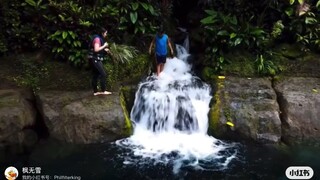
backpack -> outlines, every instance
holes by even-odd
[[[100,40],[101,45],[103,45],[105,42],[102,37],[98,35],[94,35],[91,39],[89,44],[88,47],[88,59],[95,59],[102,60],[105,53],[103,52],[105,51],[95,52],[94,52],[93,48],[94,48],[93,46],[93,42],[95,38],[99,38]]]

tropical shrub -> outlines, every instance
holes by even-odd
[[[79,66],[85,64],[88,46],[91,35],[96,34],[96,30],[100,27],[106,27],[112,35],[110,41],[115,43],[122,44],[125,35],[135,37],[130,43],[142,44],[139,38],[143,38],[143,34],[153,33],[159,17],[161,14],[154,1],[148,0],[135,1],[133,0],[110,0],[86,1],[70,0],[62,1],[50,0],[46,1],[42,0],[26,0],[22,1],[14,0],[4,0],[0,2],[1,11],[0,23],[1,21],[0,52],[7,52],[5,51],[15,52],[19,51],[48,50],[53,54],[55,58],[70,62],[72,64]]]
[[[134,47],[126,45],[118,45],[113,42],[110,46],[111,55],[109,55],[105,65],[106,70],[108,75],[107,78],[107,83],[111,88],[115,88],[123,83],[128,83],[139,82],[144,75],[146,74],[149,69],[150,61],[148,55],[140,54],[138,52]]]
[[[241,23],[235,15],[228,14],[226,15],[220,12],[212,10],[206,10],[207,15],[201,22],[205,29],[206,36],[211,38],[206,39],[209,45],[206,50],[206,62],[213,65],[216,72],[223,70],[223,66],[227,61],[224,55],[229,51],[231,51],[236,48],[242,48],[260,52],[262,48],[267,35],[263,29],[258,27],[254,26],[248,22]]]
[[[306,48],[315,50],[316,49],[320,49],[320,0],[314,1],[294,0],[290,0],[291,6],[287,8],[285,12],[288,17],[290,21],[286,24],[286,28],[293,34],[296,41],[304,44]]]

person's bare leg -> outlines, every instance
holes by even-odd
[[[157,64],[157,75],[158,77],[161,71],[161,64]]]
[[[164,68],[164,63],[161,63],[160,66],[160,72],[162,72]]]

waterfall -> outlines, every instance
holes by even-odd
[[[186,49],[182,45],[177,45],[177,58],[168,58],[163,70],[157,78],[155,75],[149,77],[143,82],[140,83],[136,94],[135,101],[130,116],[131,119],[134,123],[134,132],[131,137],[117,141],[117,145],[132,150],[133,155],[125,158],[124,164],[139,164],[139,165],[157,162],[157,163],[172,164],[174,173],[178,173],[182,167],[191,166],[198,169],[224,169],[232,159],[236,157],[236,152],[233,148],[234,144],[229,144],[207,135],[209,105],[211,98],[211,89],[209,85],[201,81],[201,79],[191,74],[191,66],[185,61],[189,55]]]
[[[189,45],[190,47],[189,42],[189,36],[187,33],[187,36],[184,41],[183,44],[184,49],[185,48],[188,53],[189,51]]]
[[[185,50],[184,46],[182,46],[178,44],[176,45],[177,57],[177,58],[185,62],[187,61],[187,59],[190,55],[186,49]]]

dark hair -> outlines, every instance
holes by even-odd
[[[164,30],[163,25],[160,25],[158,28],[158,33],[164,33]]]
[[[92,32],[92,33],[101,35],[102,34],[107,31],[107,32],[109,31],[105,28],[100,26],[96,26],[96,28],[95,26]]]
[[[108,32],[106,28],[101,27],[100,30],[101,33]]]

